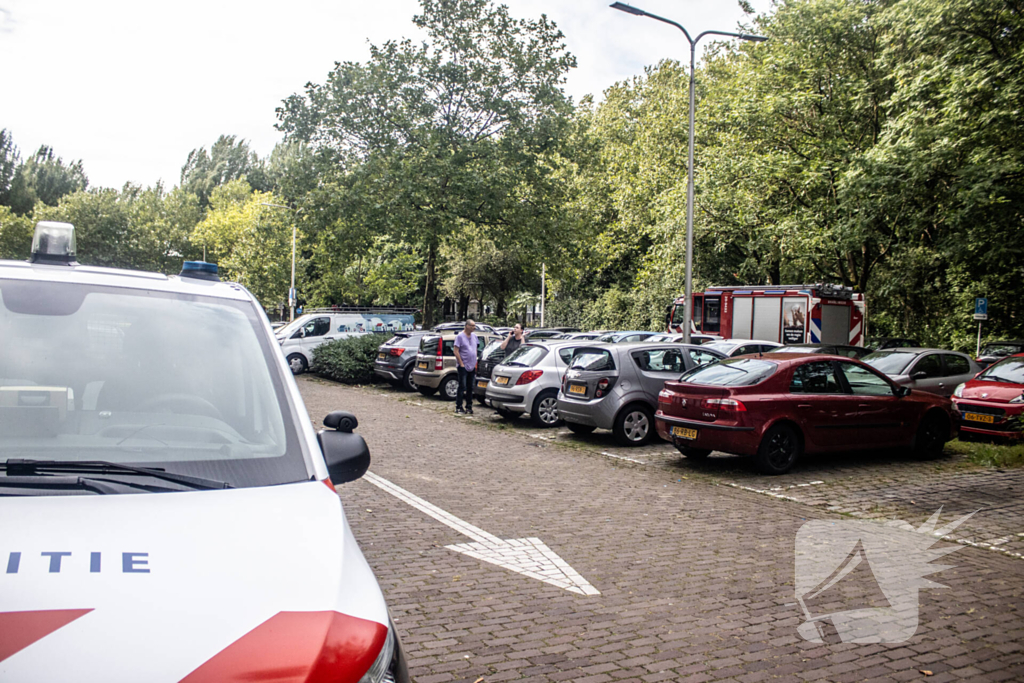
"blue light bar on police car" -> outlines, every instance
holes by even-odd
[[[200,261],[184,261],[179,276],[197,279],[220,282],[219,271],[217,264]]]
[[[36,223],[29,262],[56,265],[74,265],[76,249],[75,229],[72,224],[60,222],[42,221]]]

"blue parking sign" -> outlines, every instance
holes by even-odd
[[[987,298],[976,298],[974,317],[977,320],[987,320]]]

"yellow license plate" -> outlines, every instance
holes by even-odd
[[[569,389],[569,393],[574,394],[579,394],[581,395],[586,394],[586,385],[570,384]]]
[[[500,376],[495,379],[495,383],[499,385],[506,385],[509,381],[509,377]]]
[[[428,363],[426,362],[421,362],[419,363],[418,364],[418,368],[424,370],[428,369]]]
[[[486,388],[488,383],[486,380],[482,380],[484,381],[479,381],[477,385],[479,389],[480,388]]]
[[[671,435],[685,439],[691,440],[695,440],[698,434],[698,430],[676,426],[671,427]]]
[[[989,424],[993,424],[995,420],[994,416],[988,415],[979,414],[971,413],[965,413],[965,420],[969,421],[978,422]]]
[[[378,356],[378,360],[384,360],[386,356],[386,354],[384,353],[379,353]]]

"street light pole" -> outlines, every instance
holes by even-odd
[[[294,321],[295,307],[296,302],[295,279],[296,245],[296,230],[297,228],[296,219],[293,215],[292,227],[291,274],[289,294],[290,322]],[[300,209],[293,209],[287,206],[277,204],[261,202],[261,205],[289,210],[297,214]]]
[[[706,35],[718,35],[756,42],[764,42],[768,38],[761,36],[709,30],[699,34],[696,38],[692,38],[686,29],[679,23],[647,12],[641,9],[616,1],[609,7],[637,16],[645,16],[675,26],[683,33],[690,45],[689,103],[688,156],[686,230],[684,322],[683,329],[684,343],[691,343],[692,307],[692,279],[694,182],[693,178],[694,168],[695,84],[695,56],[697,42]]]

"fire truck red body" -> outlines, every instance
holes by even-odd
[[[743,287],[712,287],[693,295],[693,330],[726,338],[774,341],[781,343],[821,343],[863,346],[866,335],[867,312],[863,294],[853,292],[851,288],[825,284]],[[669,319],[668,332],[682,333],[685,296],[675,300]]]

